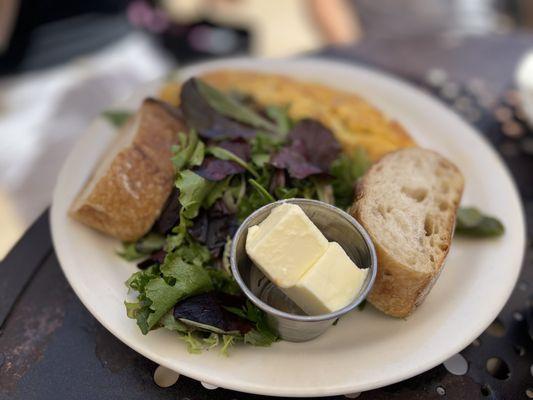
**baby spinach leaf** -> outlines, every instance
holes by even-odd
[[[495,237],[503,235],[505,229],[502,223],[494,217],[485,215],[475,207],[463,207],[458,209],[455,232],[458,234],[467,236],[484,238],[485,237]]]
[[[244,124],[252,126],[256,128],[263,129],[270,131],[276,131],[276,126],[271,122],[254,111],[250,108],[245,106],[234,98],[227,95],[202,81],[202,80],[193,78],[195,84],[198,91],[213,109],[225,116],[231,118]]]
[[[204,93],[200,91],[197,84],[198,80],[194,78],[188,80],[183,84],[180,95],[180,102],[184,117],[188,127],[197,131],[199,135],[205,138],[222,139],[226,138],[253,137],[256,133],[256,128],[252,126],[248,126],[235,120],[221,112],[211,105],[212,99],[209,100],[204,97]]]

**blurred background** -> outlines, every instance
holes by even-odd
[[[58,171],[75,140],[93,118],[119,98],[123,97],[141,83],[165,76],[181,65],[198,60],[247,54],[262,57],[282,57],[337,49],[338,53],[363,49],[371,43],[382,43],[389,52],[401,51],[396,46],[397,41],[423,42],[426,47],[439,43],[449,47],[457,46],[467,38],[487,36],[495,37],[533,30],[533,0],[133,0],[0,0],[0,260],[27,228],[50,204],[51,194]],[[428,79],[436,84],[444,79],[444,72],[436,65],[428,73]],[[511,77],[499,78],[495,68],[492,84],[506,88]],[[487,68],[491,68],[491,60],[474,60]],[[509,125],[510,136],[518,135],[516,126]],[[533,142],[527,150],[533,152]]]

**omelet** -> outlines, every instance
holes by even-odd
[[[402,148],[416,146],[415,142],[399,123],[386,117],[382,112],[359,96],[353,93],[332,88],[318,83],[302,81],[282,75],[238,70],[217,70],[200,76],[204,81],[223,91],[238,91],[253,97],[255,101],[264,106],[272,105],[287,106],[290,117],[295,120],[306,118],[312,118],[320,121],[332,131],[346,152],[350,153],[359,147],[364,148],[373,162],[388,153]],[[180,83],[167,83],[162,89],[160,95],[162,99],[175,105],[179,104]]]

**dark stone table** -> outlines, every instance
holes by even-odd
[[[397,75],[439,97],[475,124],[503,156],[519,186],[527,216],[528,246],[521,278],[511,298],[498,318],[480,338],[461,352],[460,360],[468,360],[468,371],[460,376],[451,365],[440,365],[421,375],[395,385],[361,394],[359,399],[476,399],[480,398],[501,399],[533,398],[533,378],[532,311],[530,299],[533,292],[533,247],[531,236],[533,229],[533,133],[523,122],[512,80],[517,61],[533,43],[533,36],[517,34],[510,36],[497,36],[462,39],[451,37],[368,40],[352,47],[323,50],[319,56],[370,65]],[[267,397],[244,394],[221,389],[207,390],[198,382],[182,376],[174,386],[161,388],[154,383],[153,374],[157,365],[131,350],[104,329],[88,312],[73,293],[61,271],[51,243],[47,212],[39,218],[0,266],[0,399],[180,399],[262,399]]]

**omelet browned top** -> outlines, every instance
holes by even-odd
[[[400,124],[388,118],[376,108],[360,97],[352,93],[332,88],[321,84],[301,81],[281,75],[237,70],[219,70],[205,74],[200,77],[213,86],[224,91],[234,90],[250,95],[259,103],[263,105],[276,105],[287,106],[291,117],[296,120],[304,118],[312,118],[318,120],[331,129],[342,145],[345,151],[352,151],[358,147],[363,147],[374,161],[387,153],[402,148],[417,145]],[[170,83],[163,88],[161,95],[162,99],[177,105],[179,101],[179,83]]]

